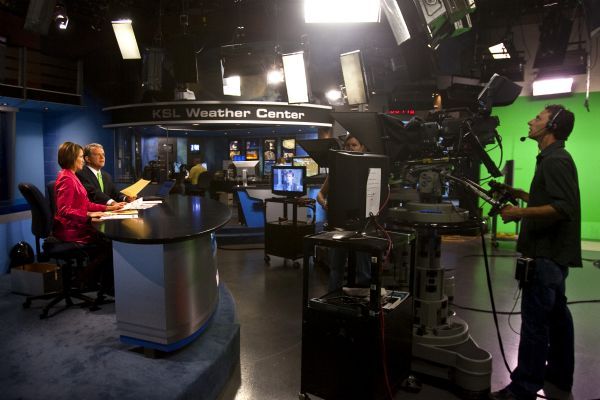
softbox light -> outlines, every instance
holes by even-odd
[[[368,103],[368,94],[362,59],[359,49],[351,52],[345,53],[340,55],[340,59],[344,82],[346,89],[347,100],[350,105],[364,104]]]
[[[308,87],[304,59],[304,52],[300,51],[295,53],[285,54],[282,55],[282,59],[284,67],[285,80],[288,98],[288,103],[306,103],[309,101],[308,92]]]

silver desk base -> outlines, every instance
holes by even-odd
[[[113,251],[117,326],[122,339],[129,343],[136,340],[144,347],[155,348],[165,351],[172,351],[186,344],[196,336],[205,326],[214,312],[218,302],[218,286],[219,282],[216,255],[216,243],[212,233],[181,241],[163,244],[136,244],[113,241]]]

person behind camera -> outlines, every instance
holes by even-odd
[[[92,285],[101,280],[102,286],[108,290],[112,287],[112,249],[110,241],[91,226],[91,220],[103,216],[105,211],[114,211],[122,208],[124,203],[117,203],[110,205],[94,203],[89,200],[86,189],[75,174],[84,168],[83,148],[78,144],[70,142],[65,142],[59,146],[58,155],[58,163],[62,169],[58,174],[55,185],[56,212],[53,223],[53,236],[64,242],[73,242],[82,245],[82,250],[88,255],[90,260],[84,272],[83,280]]]
[[[329,281],[328,285],[330,292],[343,286],[344,272],[349,253],[346,249],[338,247],[331,247],[329,250]],[[370,268],[370,257],[368,253],[356,252],[356,283],[361,286],[368,285],[371,279]],[[344,144],[344,150],[360,152],[368,152],[367,147],[360,142],[355,136],[348,134],[345,139]],[[329,178],[327,176],[317,196],[317,201],[323,208],[326,212],[328,210]]]
[[[565,293],[565,280],[571,267],[581,267],[581,227],[580,195],[576,165],[564,146],[574,126],[574,114],[560,105],[547,105],[529,124],[528,138],[537,141],[540,152],[537,156],[536,167],[529,193],[503,185],[513,195],[527,203],[527,207],[506,206],[500,211],[504,221],[522,221],[517,247],[522,256],[532,260],[519,260],[521,264],[528,263],[533,269],[533,275],[521,277],[522,292],[521,307],[521,333],[518,354],[518,364],[511,375],[511,383],[503,389],[489,395],[493,399],[513,399],[534,400],[539,389],[552,390],[544,382],[549,382],[562,391],[569,393],[573,384],[574,362],[574,330],[572,317],[568,308]]]

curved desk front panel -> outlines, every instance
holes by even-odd
[[[195,338],[206,326],[218,305],[218,288],[219,284],[214,231],[229,220],[230,212],[227,207],[215,201],[197,197],[172,195],[162,204],[140,212],[140,218],[105,221],[96,225],[97,229],[113,240],[113,252],[117,325],[123,341],[165,351],[176,350]]]

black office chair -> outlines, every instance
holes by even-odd
[[[36,186],[30,183],[19,183],[18,188],[31,207],[32,220],[31,229],[36,241],[36,258],[38,262],[54,259],[60,268],[62,287],[61,291],[38,296],[28,296],[23,304],[23,308],[28,308],[33,300],[44,299],[52,299],[42,310],[39,318],[46,318],[51,308],[61,301],[65,299],[65,306],[55,312],[54,315],[63,310],[74,305],[86,307],[93,311],[98,309],[96,300],[83,294],[82,290],[72,288],[73,266],[76,265],[82,269],[87,256],[84,245],[68,242],[63,242],[51,236],[53,216],[48,201]],[[81,299],[82,303],[74,303],[72,298]],[[44,238],[43,249],[39,244]]]
[[[55,185],[56,181],[52,180],[46,184],[46,197],[49,203],[51,215],[52,222],[56,213]],[[112,303],[115,301],[110,299],[106,298],[107,288],[100,286],[97,293],[95,300],[96,306],[104,304]],[[96,310],[100,308],[94,308]]]
[[[190,185],[187,194],[192,195],[202,196],[206,196],[206,193],[210,191],[211,183],[213,176],[213,174],[207,171],[202,173],[198,176],[197,185]]]

